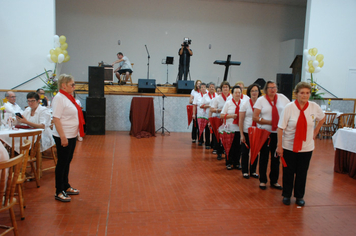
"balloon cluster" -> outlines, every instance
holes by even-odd
[[[64,63],[69,61],[70,60],[70,56],[69,56],[67,51],[68,45],[66,42],[66,37],[63,35],[59,37],[60,36],[56,35],[54,37],[54,48],[50,50],[49,54],[47,55],[47,59],[49,62],[58,63]]]
[[[321,71],[321,69],[324,65],[324,60],[323,62],[324,56],[321,54],[317,54],[318,52],[317,48],[313,48],[311,49],[305,49],[304,51],[304,55],[305,55],[308,62],[307,66],[305,68],[306,71],[310,73],[317,73]]]

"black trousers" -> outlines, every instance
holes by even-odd
[[[179,67],[179,80],[182,80],[183,74],[184,76],[184,80],[187,80],[189,71],[189,65],[186,65],[186,66],[182,64],[180,64]]]
[[[57,157],[58,159],[55,171],[55,175],[56,193],[58,194],[62,191],[66,191],[67,189],[71,187],[69,183],[69,179],[68,179],[71,160],[72,160],[74,151],[76,146],[76,138],[72,138],[68,139],[68,146],[65,147],[61,146],[61,141],[59,137],[57,137],[53,136],[56,144],[57,152]]]
[[[210,130],[208,126],[209,125],[206,125],[204,130],[203,132],[199,138],[199,142],[204,143],[204,135],[205,137],[205,146],[209,146],[211,145],[210,138]],[[198,126],[198,134],[200,133],[199,128]]]
[[[241,157],[242,173],[248,173],[249,167],[248,168],[249,162],[249,150],[244,143],[241,143]],[[255,173],[256,173],[256,169],[258,161],[258,157],[257,155],[255,162],[252,164],[250,164],[250,174]],[[245,133],[244,131],[245,141],[246,139],[246,143],[250,148],[249,138],[248,133]]]
[[[293,187],[294,185],[294,197],[299,198],[303,198],[305,193],[305,189],[308,170],[312,154],[312,151],[308,152],[302,152],[296,153],[292,151],[284,149],[283,156],[286,162],[287,167],[283,167],[283,189],[282,196],[290,198],[292,195]]]
[[[270,133],[270,138],[266,140],[260,151],[259,173],[260,175],[260,183],[267,183],[267,168],[270,155],[271,155],[270,173],[269,175],[270,183],[273,184],[277,183],[279,176],[280,158],[278,157],[274,157],[275,151],[276,151],[277,141],[277,133]]]
[[[192,132],[191,134],[192,140],[196,140],[198,136],[198,125],[197,118],[192,120],[193,123],[192,128]]]
[[[211,147],[214,149],[212,150],[217,150],[218,148],[219,143],[214,133],[212,134],[212,138]]]
[[[228,161],[226,157],[226,165],[231,164],[229,165],[234,165],[235,167],[239,166],[240,162],[241,149],[240,140],[240,132],[235,132],[235,135],[229,152],[228,159]]]

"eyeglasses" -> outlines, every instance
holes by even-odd
[[[267,87],[267,89],[277,89],[276,85],[275,87]]]
[[[16,98],[16,96],[9,96],[9,98]]]
[[[70,84],[67,86],[75,87],[75,83],[71,84]]]
[[[27,100],[27,103],[32,103],[38,101],[36,100]]]

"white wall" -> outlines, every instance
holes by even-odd
[[[356,0],[308,0],[305,33],[304,48],[311,48],[316,47],[320,53],[324,55],[324,60],[325,64],[320,73],[313,74],[313,78],[316,78],[318,83],[340,98],[356,98],[354,86],[349,86],[355,84],[355,79],[349,75],[349,70],[356,68],[356,51],[355,42],[356,36],[355,32],[356,26]],[[303,80],[310,78],[310,73],[304,72]],[[303,65],[306,65],[305,60]]]
[[[279,73],[292,73],[292,68],[290,68],[291,65],[297,55],[302,55],[303,53],[303,40],[301,39],[291,39],[293,40],[288,40],[283,42],[280,44],[279,59]]]
[[[49,69],[54,66],[45,59],[53,45],[53,36],[55,32],[55,5],[54,0],[37,0],[33,1],[21,0],[0,0],[0,30],[1,34],[0,79],[0,89],[9,89],[19,84],[44,72],[44,68]],[[27,85],[26,89],[36,89],[43,86],[43,82],[38,80]]]
[[[245,3],[232,1],[210,0],[182,0],[178,1],[156,0],[145,1],[133,0],[129,1],[117,0],[90,1],[80,0],[72,1],[68,0],[56,1],[56,13],[57,33],[66,35],[69,46],[67,50],[72,59],[62,67],[62,72],[73,74],[78,81],[87,81],[88,75],[88,66],[95,66],[100,60],[111,64],[116,58],[116,53],[122,51],[134,64],[134,72],[133,79],[137,84],[137,78],[147,78],[147,56],[144,44],[148,47],[151,56],[150,63],[150,78],[156,79],[158,83],[166,83],[166,65],[161,65],[161,60],[167,56],[174,56],[174,65],[169,67],[169,82],[174,83],[178,70],[178,50],[185,36],[192,39],[191,47],[194,53],[191,59],[191,74],[192,80],[201,79],[206,82],[212,81],[217,82],[219,76],[221,81],[225,71],[223,66],[213,65],[214,60],[225,60],[228,54],[232,54],[232,60],[241,61],[241,66],[231,66],[230,71],[230,83],[242,80],[247,84],[254,82],[257,78],[274,79],[279,72],[279,50],[281,42],[291,39],[303,39],[304,33],[305,8],[279,5]],[[121,45],[116,44],[121,39]],[[211,43],[212,49],[208,48]]]

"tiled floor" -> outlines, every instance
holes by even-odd
[[[54,169],[44,172],[40,188],[36,188],[35,182],[26,182],[25,187],[27,206],[25,210],[26,219],[21,222],[18,205],[15,209],[20,235],[32,236],[45,235],[356,235],[356,181],[347,175],[334,173],[333,168],[334,153],[331,140],[317,140],[309,171],[305,200],[307,205],[299,209],[294,203],[289,206],[282,205],[281,191],[269,188],[264,191],[259,189],[257,179],[243,179],[240,170],[227,171],[224,166],[224,161],[217,161],[216,155],[190,142],[190,133],[173,133],[169,136],[162,136],[146,139],[137,139],[129,136],[127,132],[107,132],[106,136],[86,136],[83,142],[78,142],[74,159],[71,165],[70,180],[72,186],[81,189],[80,195],[72,197],[71,203],[63,203],[54,200]],[[8,213],[0,213],[0,223],[9,223]],[[51,160],[45,160],[44,166],[53,164]]]

